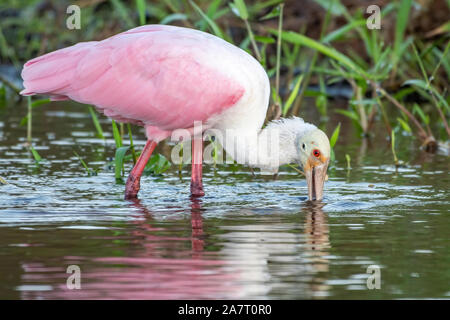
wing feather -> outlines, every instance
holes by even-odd
[[[194,121],[205,121],[213,115],[219,113],[232,106],[245,94],[243,85],[204,62],[220,58],[220,51],[224,49],[209,36],[194,30],[160,26],[142,26],[128,31],[99,42],[82,43],[40,57],[26,63],[22,73],[25,89],[22,94],[46,94],[56,97],[66,97],[84,103],[93,104],[109,116],[157,127],[162,130],[171,130],[191,127]]]

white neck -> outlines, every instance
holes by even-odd
[[[229,156],[238,163],[261,168],[262,172],[273,173],[278,171],[278,167],[282,165],[297,162],[299,158],[298,153],[298,141],[300,137],[311,130],[316,129],[316,126],[304,122],[302,118],[292,117],[269,122],[267,126],[263,129],[258,131],[252,130],[247,130],[243,128],[223,131],[217,137]]]

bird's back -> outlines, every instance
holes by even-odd
[[[267,95],[268,80],[264,70],[255,59],[240,49],[212,35],[191,29],[157,25],[149,25],[130,30],[102,41],[85,42],[41,56],[26,63],[22,72],[25,88],[21,93],[25,95],[40,94],[50,95],[54,100],[70,99],[84,103],[94,105],[108,116],[118,120],[132,122],[168,132],[180,128],[191,128],[194,121],[207,121],[217,118],[227,110],[253,103],[258,91],[263,91]],[[260,110],[265,114],[267,105]]]

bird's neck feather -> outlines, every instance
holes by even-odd
[[[234,159],[238,163],[261,168],[262,172],[273,173],[277,172],[279,166],[286,164],[297,162],[299,157],[298,151],[299,145],[299,141],[303,135],[311,130],[316,129],[314,125],[304,122],[301,118],[295,117],[291,117],[269,122],[267,126],[257,132],[243,128],[222,131],[222,135],[219,140],[229,156]]]

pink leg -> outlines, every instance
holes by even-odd
[[[192,143],[192,166],[191,185],[190,187],[191,191],[191,196],[198,197],[204,196],[203,186],[202,181],[202,161],[203,157],[202,152],[203,154],[203,140],[201,136],[199,137],[193,138]]]
[[[157,142],[150,140],[148,140],[136,164],[130,173],[126,183],[125,192],[125,199],[136,199],[140,188],[140,179],[147,163],[151,156],[151,155],[157,144]]]

